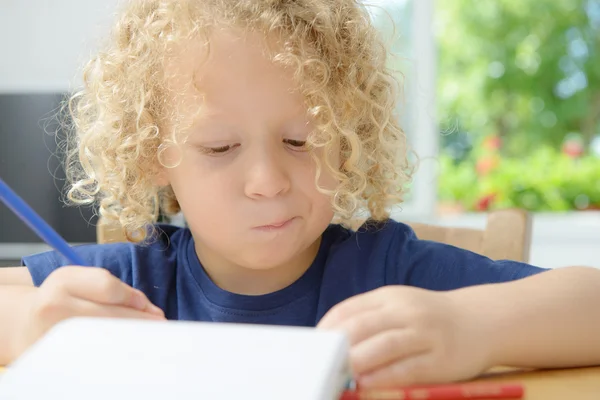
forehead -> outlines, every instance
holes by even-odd
[[[291,70],[273,62],[268,51],[278,45],[276,37],[265,38],[257,33],[243,33],[227,29],[212,31],[208,39],[190,40],[180,45],[168,64],[166,70],[169,88],[184,104],[196,106],[200,103],[231,112],[256,112],[257,107],[269,107],[294,113],[305,112],[304,100],[299,90]]]

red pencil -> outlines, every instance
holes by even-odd
[[[506,384],[473,383],[469,384],[462,384],[440,385],[424,387],[414,387],[387,389],[369,390],[361,390],[357,391],[347,390],[342,394],[340,400],[468,400],[475,400],[522,399],[524,394],[524,389],[522,385],[516,384]]]

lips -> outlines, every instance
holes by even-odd
[[[290,220],[287,220],[279,223],[267,224],[269,225],[264,225],[264,227],[273,227],[277,228],[282,226],[288,221]]]
[[[280,220],[256,227],[256,229],[280,229],[285,227],[289,225],[295,218],[296,217],[291,217],[293,218],[283,219],[285,220]]]

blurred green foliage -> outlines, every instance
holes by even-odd
[[[437,112],[441,137],[439,187],[439,201],[467,210],[482,210],[507,207],[519,207],[534,211],[559,211],[600,208],[600,41],[600,0],[443,0],[435,2],[435,28],[438,46]],[[419,140],[419,133],[412,131],[410,116],[414,115],[411,97],[419,94],[412,58],[420,50],[412,47],[412,4],[418,0],[379,1],[373,9],[374,20],[391,45],[394,55],[388,62],[394,70],[405,72],[405,102],[401,103],[403,124],[412,140]],[[596,138],[596,150],[589,144]]]
[[[439,43],[438,112],[446,146],[461,140],[461,134],[468,133],[467,141],[492,134],[500,137],[506,142],[502,152],[509,155],[525,155],[541,145],[560,146],[566,134],[579,132],[586,144],[599,132],[600,109],[600,0],[500,0],[488,1],[468,0],[436,1],[436,30]]]
[[[517,207],[533,211],[558,211],[600,209],[600,158],[590,155],[581,155],[574,154],[564,147],[560,151],[548,145],[542,145],[525,157],[511,157],[501,156],[498,150],[486,143],[487,139],[482,144],[478,145],[467,160],[458,161],[446,154],[441,155],[439,159],[442,176],[439,182],[439,194],[441,202],[457,205],[464,211],[485,211],[491,209]]]
[[[458,204],[466,210],[484,210],[492,208],[519,207],[535,211],[560,211],[600,207],[600,158],[588,146],[600,132],[600,0],[497,0],[493,1],[453,0],[436,2],[436,29],[439,47],[438,90],[438,112],[442,137],[440,161],[439,192],[441,201]]]

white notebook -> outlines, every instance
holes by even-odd
[[[333,400],[339,398],[349,376],[347,365],[348,343],[344,334],[307,328],[189,322],[164,322],[82,318],[66,320],[56,326],[9,367],[0,381],[0,399],[7,400],[112,400],[125,399],[164,400],[168,399],[221,400]]]

